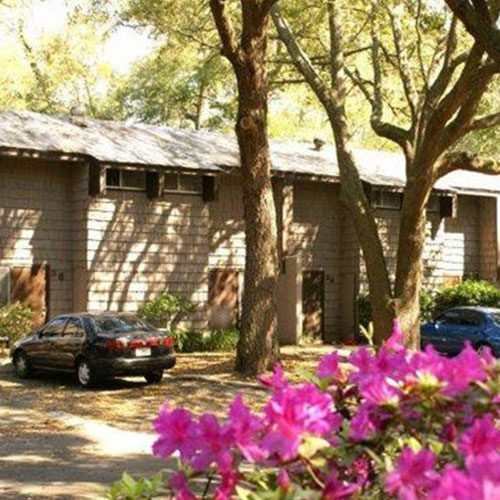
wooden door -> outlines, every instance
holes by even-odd
[[[303,306],[303,330],[304,334],[311,335],[317,338],[323,338],[324,332],[324,272],[320,270],[309,270],[303,272],[302,296]]]
[[[10,299],[11,303],[18,302],[31,308],[34,312],[33,327],[38,327],[42,325],[46,322],[48,313],[48,266],[44,265],[34,265],[30,267],[15,267],[11,268],[10,279]]]
[[[238,321],[239,301],[239,274],[237,270],[225,269],[211,269],[209,279],[209,322],[211,327],[217,329],[228,328],[236,325]]]

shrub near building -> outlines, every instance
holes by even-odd
[[[32,328],[33,311],[28,307],[17,302],[12,304],[7,305],[0,308],[0,337],[7,337],[9,344],[11,344],[20,337],[30,332]]]

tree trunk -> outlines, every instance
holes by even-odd
[[[396,276],[394,291],[394,303],[395,313],[405,334],[405,343],[410,348],[419,349],[420,327],[420,293],[422,288],[423,268],[422,256],[426,237],[426,207],[432,188],[433,183],[432,176],[427,175],[408,180],[405,190],[400,218]],[[414,164],[411,170],[415,170]],[[421,167],[423,171],[428,170]]]
[[[267,130],[267,105],[268,85],[265,59],[267,38],[264,30],[259,37],[253,37],[253,49],[245,52],[245,63],[237,72],[239,103],[236,130],[240,152],[242,173],[246,247],[245,282],[242,305],[241,337],[237,349],[236,370],[248,375],[261,373],[272,366],[278,360],[279,350],[277,336],[278,331],[275,292],[278,276],[277,237],[276,214],[271,179],[271,171]]]
[[[241,0],[241,36],[239,42],[228,12],[225,0],[210,0],[211,9],[222,43],[222,52],[232,64],[238,84],[238,115],[235,129],[239,144],[242,179],[246,245],[245,278],[242,305],[241,333],[237,348],[236,370],[247,375],[256,375],[271,367],[277,360],[279,355],[277,313],[275,291],[278,278],[278,240],[275,208],[272,185],[267,123],[268,80],[266,58],[269,17],[269,12],[275,0]]]

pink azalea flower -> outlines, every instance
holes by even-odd
[[[342,500],[347,499],[355,494],[360,488],[358,484],[353,483],[349,483],[339,480],[337,472],[333,471],[328,478],[324,487],[322,495],[322,500]]]
[[[496,453],[490,453],[486,455],[470,456],[466,460],[466,466],[468,474],[477,481],[483,482],[488,481],[496,483],[500,485],[500,454]]]
[[[228,500],[232,498],[236,490],[237,483],[238,485],[239,476],[236,472],[232,471],[228,471],[222,474],[221,481],[214,494],[214,500]]]
[[[213,463],[217,464],[219,471],[224,472],[228,470],[232,463],[232,457],[230,448],[233,443],[232,429],[228,426],[221,426],[218,421],[215,415],[207,413],[201,416],[199,420],[198,442],[199,452],[191,461],[194,468],[199,471],[205,470]]]
[[[266,453],[259,445],[255,436],[263,430],[263,424],[260,418],[252,414],[248,408],[244,405],[242,397],[239,393],[230,407],[230,422],[236,444],[243,455],[248,461],[253,462],[260,461],[266,457]]]
[[[164,405],[153,423],[155,429],[159,436],[153,445],[153,452],[156,456],[166,458],[179,449],[181,457],[184,461],[188,461],[195,453],[197,445],[198,426],[192,417],[191,413],[186,410],[181,408],[170,411],[168,406]]]
[[[177,500],[196,500],[196,496],[192,493],[189,487],[187,478],[183,472],[175,472],[171,477],[169,481],[169,486],[173,489],[176,494],[174,498]]]
[[[353,440],[358,442],[368,440],[374,437],[379,428],[378,422],[373,418],[372,411],[373,408],[370,405],[364,404],[358,409],[358,411],[350,421],[349,437]]]
[[[484,416],[475,420],[473,424],[460,438],[458,447],[461,453],[467,456],[471,456],[486,455],[497,452],[500,448],[500,430],[497,429],[491,415],[484,415]]]
[[[278,477],[278,484],[280,488],[284,491],[289,491],[291,487],[291,483],[290,478],[287,471],[283,468],[279,470]]]
[[[366,376],[365,373],[371,373],[374,371],[375,363],[375,356],[371,353],[369,349],[365,347],[361,347],[350,355],[349,360],[350,364],[358,370],[351,372],[349,376],[349,380],[354,384],[356,384]]]
[[[342,372],[340,368],[340,359],[338,354],[335,351],[327,355],[322,358],[318,367],[317,373],[318,377],[323,378],[332,378],[336,380],[340,379],[342,376]]]
[[[466,346],[458,356],[452,359],[447,360],[440,374],[441,378],[446,381],[447,385],[443,392],[450,396],[455,396],[464,393],[472,383],[476,382],[483,381],[487,378],[487,373],[483,362],[481,358],[467,341]]]
[[[400,455],[396,469],[387,475],[385,483],[385,488],[387,492],[393,494],[397,493],[400,498],[406,500],[413,498],[424,498],[423,493],[433,486],[439,476],[434,469],[436,462],[436,457],[430,450],[426,449],[416,453],[411,448],[405,447]]]
[[[393,405],[399,403],[399,395],[400,391],[388,384],[384,379],[374,378],[371,382],[364,387],[362,393],[367,403],[378,406],[389,405]]]
[[[393,320],[393,329],[391,335],[385,344],[385,348],[397,351],[405,350],[404,343],[404,334],[397,319],[395,317]]]
[[[275,390],[279,390],[284,388],[289,385],[289,382],[285,379],[283,370],[280,364],[276,363],[273,368],[273,376],[264,375],[260,376],[259,380],[262,384]]]
[[[276,454],[283,460],[291,459],[296,456],[303,434],[325,435],[332,431],[331,413],[334,409],[333,402],[330,395],[323,393],[313,384],[305,384],[298,386],[289,386],[275,393],[265,409],[268,430],[263,438],[262,447],[271,454]]]
[[[478,484],[470,479],[465,473],[454,466],[450,465],[447,465],[444,470],[443,474],[436,483],[427,496],[427,500],[479,500]]]

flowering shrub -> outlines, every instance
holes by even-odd
[[[164,458],[177,457],[176,471],[167,478],[164,497],[179,500],[195,500],[201,498],[258,500],[298,500],[389,499],[412,500],[500,500],[500,431],[498,427],[500,404],[500,368],[489,352],[481,356],[468,345],[458,357],[450,359],[440,356],[429,346],[425,352],[407,351],[402,344],[402,334],[396,324],[391,338],[376,353],[365,346],[354,352],[346,363],[342,363],[337,353],[333,352],[321,360],[315,376],[305,383],[295,385],[289,382],[278,365],[272,375],[261,380],[272,390],[269,400],[260,413],[253,413],[240,396],[235,397],[226,420],[221,421],[211,414],[204,414],[198,420],[187,410],[164,405],[154,422],[158,437],[153,447],[154,455]]]

